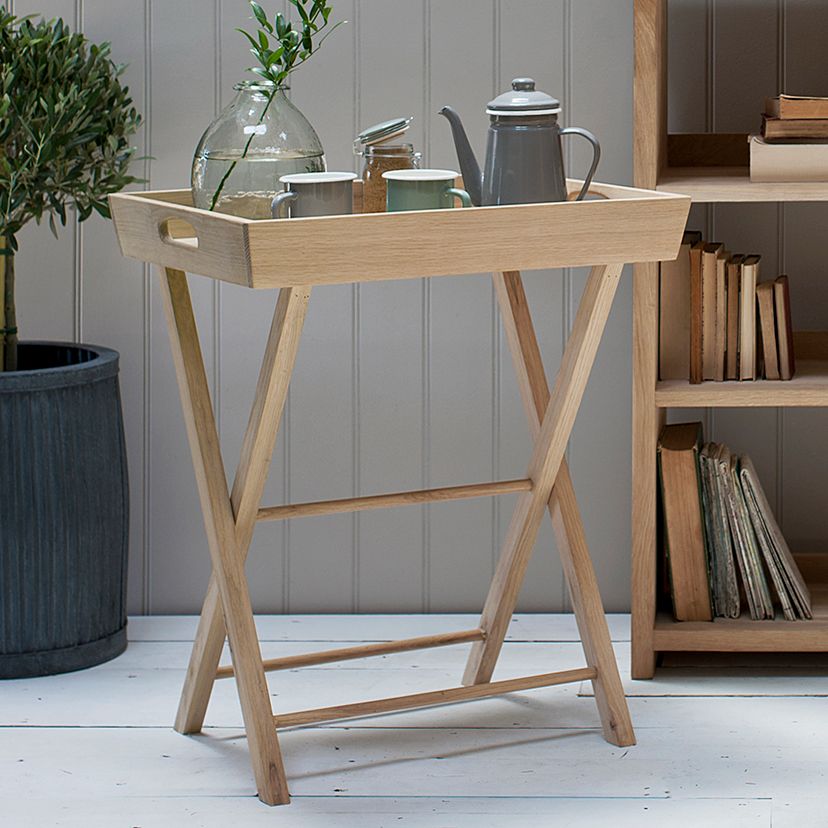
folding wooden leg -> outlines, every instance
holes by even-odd
[[[249,419],[240,460],[231,495],[231,502],[236,524],[236,541],[240,556],[244,559],[248,552],[286,398],[310,295],[310,288],[284,288],[280,292],[258,380],[254,403]],[[200,732],[204,720],[226,634],[216,578],[213,573],[206,595],[175,723],[175,730],[186,734]]]
[[[243,716],[259,797],[268,804],[289,803],[289,794],[271,707],[244,569],[244,555],[239,546],[239,536],[244,534],[244,524],[236,520],[228,491],[221,453],[186,275],[178,270],[167,268],[160,279],[176,371],[213,566],[213,575],[219,599],[211,604],[215,615],[220,605],[223,609]],[[252,498],[270,460],[262,458],[273,416],[272,412],[260,412],[259,419],[269,423],[246,436],[240,472],[249,465],[240,485],[239,515],[243,506],[255,516],[261,493],[255,499],[255,507],[245,505],[248,497]],[[203,619],[201,646],[211,657],[217,649],[208,640],[216,622]],[[261,382],[251,420],[255,417],[260,402],[263,410],[265,401],[260,399]],[[277,386],[282,380],[277,377],[273,381]]]
[[[635,744],[635,737],[614,654],[599,591],[567,462],[563,458],[548,506],[587,662],[596,672],[593,685],[605,737],[609,741],[619,746]],[[548,384],[520,272],[494,273],[494,283],[505,333],[511,352],[532,438],[537,439],[543,415],[546,410],[550,396]]]
[[[533,490],[519,497],[484,608],[479,626],[486,634],[486,639],[473,645],[464,674],[464,684],[477,684],[490,681],[532,552],[543,513],[550,499],[601,338],[622,271],[622,265],[593,267],[582,297],[571,336],[565,350],[560,369],[541,424],[527,475],[533,482]]]

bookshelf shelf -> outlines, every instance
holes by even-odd
[[[753,621],[749,619],[718,619],[713,622],[676,622],[668,615],[658,615],[655,625],[653,639],[657,651],[712,652],[825,652],[828,633],[828,618],[816,618],[810,621]]]
[[[751,183],[748,167],[666,167],[658,175],[656,188],[661,191],[690,196],[693,202],[700,203],[798,202],[817,202],[828,201],[828,183]]]
[[[656,384],[655,403],[660,408],[757,407],[828,407],[828,361],[805,361],[799,360],[795,377],[791,381],[709,382],[693,385],[686,381],[675,380],[661,381]]]
[[[801,622],[718,619],[712,622],[677,622],[657,610],[658,525],[657,520],[657,442],[669,408],[828,407],[828,338],[823,332],[796,334],[797,372],[792,382],[767,381],[690,384],[684,381],[658,382],[658,263],[636,265],[633,311],[632,676],[640,680],[653,677],[659,651],[828,652],[828,555],[807,555],[798,559],[812,596],[814,620]],[[807,202],[828,201],[828,183],[750,183],[748,166],[700,166],[715,158],[737,158],[743,151],[745,135],[668,135],[667,0],[634,0],[635,16],[634,144],[635,186],[686,195],[696,203]]]
[[[654,639],[657,651],[670,651],[825,652],[828,633],[828,567],[825,554],[797,555],[797,560],[811,591],[814,619],[807,621],[754,621],[745,615],[737,619],[718,619],[712,622],[676,622],[668,614],[659,614],[655,620]]]

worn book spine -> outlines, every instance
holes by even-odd
[[[725,604],[720,575],[721,571],[720,563],[719,542],[715,517],[715,501],[712,483],[711,452],[716,446],[711,443],[706,443],[699,453],[699,460],[702,495],[702,513],[703,513],[711,595],[714,616],[722,618],[725,614]]]
[[[730,256],[726,251],[722,250],[717,254],[716,271],[716,306],[715,329],[715,380],[720,382],[725,380],[726,362],[727,322],[728,299],[727,294],[727,266]]]
[[[763,116],[762,136],[766,142],[799,140],[806,141],[828,140],[828,120],[822,119],[792,119],[788,120]]]
[[[720,445],[716,457],[716,472],[718,483],[721,489],[740,577],[751,616],[756,618],[756,600],[754,584],[751,576],[744,528],[740,523],[733,481],[730,474],[730,463],[731,455],[729,449],[725,445]]]
[[[777,344],[777,337],[775,321],[774,282],[764,282],[757,286],[756,291],[759,315],[765,379],[775,381],[780,379]]]
[[[781,380],[791,380],[795,373],[795,361],[788,276],[782,275],[774,283],[774,291],[775,313],[777,329],[779,354],[779,372]]]
[[[727,490],[722,481],[720,472],[722,457],[729,457],[729,451],[726,445],[720,444],[713,444],[710,467],[720,529],[720,534],[724,542],[723,557],[724,570],[723,579],[726,601],[726,617],[739,618],[741,611],[741,601],[737,576],[737,568],[735,540],[730,528],[728,513]]]
[[[711,621],[713,616],[707,552],[702,504],[702,484],[699,460],[701,445],[701,423],[667,425],[663,430],[658,445],[658,469],[664,525],[664,545],[676,620],[683,621]]]
[[[746,501],[739,474],[739,458],[733,455],[730,462],[730,471],[738,514],[738,519],[744,530],[748,560],[749,573],[748,577],[752,580],[755,600],[756,620],[774,620],[774,609],[769,587],[763,566],[757,539],[750,520]]]
[[[748,456],[744,455],[740,459],[739,469],[742,486],[746,496],[750,495],[756,506],[760,517],[770,537],[773,555],[782,573],[789,595],[798,614],[804,619],[812,619],[812,609],[810,592],[776,520],[753,464]]]
[[[741,264],[744,259],[744,255],[733,255],[727,265],[727,325],[726,348],[726,366],[725,379],[730,380],[739,380],[739,346],[740,286]]]
[[[702,256],[704,243],[700,241],[690,248],[690,286],[691,308],[690,351],[690,384],[700,384],[703,380],[703,295],[702,272]]]
[[[695,232],[686,232],[677,260],[661,262],[660,269],[659,316],[659,377],[663,380],[675,379],[688,380],[690,376],[691,299],[690,248],[700,238],[700,234]]]
[[[819,97],[780,95],[779,97],[766,99],[766,105],[765,116],[787,120],[798,119],[828,119],[828,98]]]
[[[721,243],[710,243],[705,245],[702,257],[702,336],[703,380],[716,380],[720,373],[717,367],[717,318],[718,296],[718,259],[724,248]]]
[[[746,256],[741,265],[740,314],[740,335],[739,380],[752,380],[756,378],[756,286],[758,281],[760,260],[760,256]]]

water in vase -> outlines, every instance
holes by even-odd
[[[193,166],[194,202],[196,207],[253,219],[271,219],[270,205],[274,196],[284,188],[279,182],[280,176],[295,173],[325,171],[325,159],[323,154],[303,154],[299,152],[288,152],[242,157],[240,152],[208,152],[196,156]],[[213,200],[220,189],[220,193],[214,207]]]

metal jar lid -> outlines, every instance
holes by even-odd
[[[561,105],[559,101],[546,93],[535,89],[535,81],[530,78],[517,78],[512,81],[512,90],[497,97],[488,103],[486,112],[490,115],[503,116],[522,116],[559,114],[561,110]]]
[[[405,133],[413,120],[413,116],[395,118],[372,126],[362,131],[357,137],[354,143],[354,150],[356,154],[362,154],[366,146],[376,145],[390,140]]]

